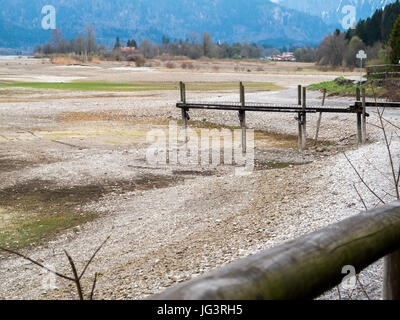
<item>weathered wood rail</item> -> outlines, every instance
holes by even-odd
[[[346,108],[340,107],[330,107],[324,105],[325,99],[325,93],[322,106],[310,106],[307,102],[307,91],[305,87],[298,85],[298,100],[297,104],[289,105],[262,103],[250,103],[245,101],[245,89],[242,83],[239,84],[240,94],[240,102],[187,102],[186,97],[186,85],[180,81],[180,91],[181,99],[176,106],[181,109],[182,115],[182,121],[186,138],[186,131],[188,123],[190,119],[189,114],[190,109],[214,110],[237,111],[242,133],[242,152],[246,153],[246,112],[262,112],[297,113],[297,117],[295,118],[298,122],[298,145],[300,150],[305,150],[307,146],[307,114],[312,113],[319,113],[318,127],[317,130],[318,133],[321,119],[323,113],[353,114],[357,114],[357,127],[358,143],[365,143],[366,139],[366,118],[370,115],[366,113],[365,90],[363,90],[363,100],[360,104],[356,103]],[[361,101],[361,92],[357,89],[357,101]]]
[[[387,64],[385,65],[375,65],[366,67],[367,73],[367,78],[370,79],[386,79],[384,80],[393,79],[399,79],[400,77],[400,65],[397,65]]]
[[[360,214],[298,239],[249,257],[210,273],[204,276],[178,285],[150,298],[156,300],[261,300],[312,299],[318,297],[328,290],[341,283],[345,275],[341,273],[343,266],[352,265],[358,273],[376,261],[383,257],[398,251],[400,247],[400,200],[391,204]],[[400,283],[398,275],[389,279],[390,283],[384,283],[384,297],[391,299],[400,299]]]
[[[400,108],[400,102],[365,102],[365,107],[376,108],[376,107],[385,108]],[[355,104],[355,107],[362,107],[362,102],[357,101]]]

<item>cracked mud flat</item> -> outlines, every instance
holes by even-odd
[[[358,149],[354,148],[355,116],[324,115],[320,139],[331,142],[303,153],[297,152],[295,138],[297,126],[292,115],[248,113],[248,126],[265,133],[256,142],[256,170],[250,176],[236,176],[234,167],[225,164],[216,167],[193,165],[149,165],[146,161],[146,133],[154,128],[165,130],[169,120],[179,120],[180,112],[174,107],[178,92],[159,92],[144,96],[139,93],[127,97],[122,93],[108,99],[101,97],[77,98],[75,93],[62,99],[0,104],[0,237],[4,226],[11,226],[16,215],[22,218],[44,214],[64,216],[68,214],[89,217],[72,223],[70,227],[33,246],[25,247],[22,251],[62,272],[70,272],[63,250],[67,249],[81,269],[94,251],[107,236],[112,236],[90,268],[84,282],[87,293],[94,272],[101,272],[95,297],[99,299],[141,299],[182,281],[198,276],[223,265],[311,232],[355,214],[363,209],[352,189],[357,178],[340,152],[344,150],[359,167],[365,167],[365,154],[376,164],[386,163],[384,149],[378,129],[368,125],[370,144]],[[0,255],[0,299],[76,299],[73,286],[57,279],[57,290],[43,288],[44,273],[22,259]],[[229,112],[197,112],[190,112],[193,121],[226,126],[237,126],[237,115]],[[290,85],[283,92],[262,92],[248,94],[248,100],[293,103],[296,99],[296,87]],[[381,264],[377,263],[362,273],[361,280],[372,298],[379,299]],[[367,179],[383,189],[387,188],[382,178],[371,170]],[[235,93],[217,93],[218,99],[228,101],[239,99]],[[210,93],[190,93],[190,99],[210,100]],[[309,135],[315,130],[316,117],[310,116]],[[368,206],[375,205],[374,200],[362,188]],[[336,99],[330,103],[347,106],[349,99]],[[316,103],[320,101],[319,94],[309,92],[309,99]],[[362,291],[358,288],[351,298],[364,299]],[[338,298],[334,290],[321,297],[325,299]],[[391,120],[399,122],[399,113],[389,112]],[[371,123],[377,122],[372,113]]]

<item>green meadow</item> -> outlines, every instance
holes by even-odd
[[[97,91],[120,92],[150,91],[169,90],[178,90],[180,86],[176,83],[123,83],[97,82],[75,81],[73,82],[59,83],[37,82],[17,82],[5,84],[0,84],[0,88],[16,88],[49,89],[75,91]],[[211,91],[232,90],[239,89],[239,83],[209,82],[203,82],[201,83],[188,83],[186,87],[188,91]],[[264,91],[281,90],[283,88],[271,83],[246,83],[245,86],[253,91]]]

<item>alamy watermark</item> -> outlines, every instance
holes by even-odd
[[[146,160],[151,165],[161,165],[168,164],[173,165],[196,166],[211,166],[215,167],[222,164],[235,166],[235,175],[246,175],[251,174],[254,170],[254,130],[246,130],[246,149],[244,153],[242,148],[241,141],[241,130],[217,129],[199,129],[200,132],[190,128],[185,129],[178,127],[176,122],[172,121],[169,124],[168,130],[156,129],[149,131],[147,135],[147,143],[151,144],[146,153]]]
[[[342,268],[342,274],[346,274],[342,281],[341,286],[344,290],[353,290],[356,288],[357,284],[357,275],[355,267],[350,265],[347,265]]]
[[[56,10],[54,6],[51,5],[47,5],[43,7],[41,12],[44,17],[42,18],[41,25],[44,30],[52,30],[56,29]]]
[[[351,5],[345,5],[347,6],[343,6],[341,13],[345,15],[342,19],[341,22],[342,27],[346,30],[351,29],[355,29],[356,21],[356,7]]]

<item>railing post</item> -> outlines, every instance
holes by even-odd
[[[400,250],[398,250],[393,253],[389,255],[384,258],[384,269],[383,296],[383,300],[400,300]]]
[[[245,110],[242,110],[240,111],[239,112],[239,116],[241,131],[241,138],[242,154],[246,153],[247,148],[246,139],[246,114]],[[240,97],[241,109],[245,109],[245,90],[242,82],[240,82]]]

